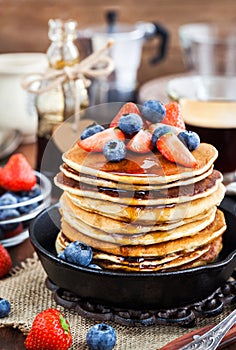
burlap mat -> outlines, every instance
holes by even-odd
[[[11,304],[11,312],[7,318],[0,319],[0,327],[7,326],[12,326],[19,329],[25,334],[28,332],[36,315],[44,309],[51,307],[56,307],[62,310],[64,314],[70,323],[73,339],[73,344],[70,350],[83,350],[88,349],[86,345],[86,336],[88,329],[96,323],[99,323],[81,317],[72,310],[67,310],[57,305],[53,299],[52,293],[46,288],[45,283],[46,275],[36,255],[34,257],[22,263],[22,265],[12,271],[11,276],[0,281],[0,296],[9,300]],[[190,330],[175,326],[169,326],[127,327],[112,323],[109,324],[115,328],[117,335],[117,343],[115,349],[150,350],[155,350],[160,348],[172,340],[190,331]],[[228,313],[229,309],[227,309],[219,316],[215,318],[203,319],[199,321],[196,328],[202,327],[206,325],[218,322]]]

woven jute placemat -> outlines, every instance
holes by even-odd
[[[10,276],[0,281],[0,296],[9,300],[11,304],[11,311],[8,317],[0,319],[0,327],[9,326],[20,329],[25,335],[30,329],[33,321],[36,315],[43,310],[52,307],[59,308],[70,322],[73,339],[73,344],[70,350],[87,350],[86,341],[86,335],[89,328],[98,322],[87,319],[80,316],[73,310],[64,309],[55,302],[51,291],[45,285],[46,274],[35,253],[32,259],[28,259],[12,271]],[[129,327],[123,326],[110,322],[109,324],[115,328],[117,335],[117,343],[114,350],[122,349],[143,350],[156,350],[173,340],[190,331],[189,329],[182,328],[179,326],[162,326],[158,325],[152,326],[145,326]],[[217,317],[198,320],[196,327],[191,330],[221,321],[229,313],[229,307]]]

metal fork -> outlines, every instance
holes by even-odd
[[[221,322],[206,333],[201,336],[195,336],[196,338],[191,342],[183,347],[182,347],[178,350],[213,350],[217,349],[218,346],[225,335],[234,324],[236,321],[236,310],[232,312],[224,319]]]

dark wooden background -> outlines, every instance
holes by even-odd
[[[72,18],[78,21],[80,28],[84,28],[96,24],[103,23],[104,19],[104,11],[108,9],[117,9],[119,16],[119,20],[123,22],[134,23],[141,20],[146,21],[156,21],[166,26],[171,35],[170,46],[167,58],[160,64],[153,67],[149,65],[148,58],[155,53],[155,43],[149,43],[144,45],[143,56],[139,72],[139,82],[142,83],[151,79],[168,74],[183,72],[185,69],[182,58],[178,37],[178,27],[182,24],[197,21],[219,21],[223,24],[232,21],[236,21],[236,0],[189,0],[0,0],[0,53],[9,52],[15,52],[46,51],[49,42],[47,37],[48,21],[49,18],[60,18],[65,19]]]

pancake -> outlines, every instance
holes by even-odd
[[[205,178],[211,174],[213,170],[213,165],[205,172],[197,176],[192,177],[185,179],[180,179],[176,181],[165,184],[165,183],[158,185],[154,185],[150,184],[148,185],[142,184],[144,185],[138,185],[123,183],[119,182],[119,183],[113,181],[86,175],[80,173],[69,167],[65,164],[60,166],[60,170],[66,177],[71,178],[76,181],[79,182],[99,187],[114,189],[121,189],[135,191],[142,191],[149,190],[147,191],[169,188],[179,186],[184,186],[188,185],[193,184]]]
[[[185,253],[181,255],[170,256],[170,258],[168,261],[168,256],[163,259],[144,259],[136,264],[130,260],[122,261],[122,263],[114,263],[109,255],[96,254],[93,261],[97,264],[103,268],[111,270],[119,270],[127,272],[153,272],[157,271],[159,272],[180,270],[193,267],[205,265],[208,263],[212,262],[216,259],[222,248],[222,237],[219,237],[207,245],[199,248],[192,252]]]
[[[105,269],[114,270],[120,270],[128,272],[150,272],[183,269],[204,265],[215,260],[222,248],[222,237],[220,236],[207,245],[199,247],[193,251],[187,251],[179,253],[174,253],[160,257],[140,258],[126,258],[110,254],[95,250],[93,250],[93,260],[92,262]],[[56,241],[56,248],[58,252],[62,251],[65,245],[69,244],[71,242],[60,232]]]
[[[64,163],[77,172],[99,178],[114,181],[118,183],[125,183],[137,185],[156,185],[164,184],[197,176],[207,171],[213,164],[218,155],[218,152],[214,146],[202,142],[197,149],[192,152],[197,162],[197,167],[193,169],[184,167],[170,162],[166,159],[158,152],[150,152],[146,154],[136,154],[132,152],[127,152],[126,158],[118,162],[108,162],[102,153],[87,152],[83,150],[76,144],[69,150],[63,154],[62,158]]]
[[[68,223],[72,227],[81,233],[93,238],[106,242],[109,242],[120,245],[147,245],[159,243],[177,239],[195,234],[202,230],[212,223],[215,218],[215,212],[213,211],[212,215],[205,219],[199,220],[193,223],[189,223],[173,229],[166,231],[152,231],[148,233],[143,234],[131,234],[131,235],[115,233],[108,233],[100,229],[95,228],[90,226],[86,223],[73,216],[70,215],[70,212],[64,210],[62,220],[62,227],[64,226],[63,222]]]
[[[76,196],[68,192],[65,192],[74,205],[92,213],[96,213],[113,219],[138,224],[138,223],[152,225],[156,223],[171,222],[193,217],[205,212],[215,206],[220,204],[223,199],[225,193],[225,189],[224,185],[220,183],[217,189],[209,196],[193,200],[189,202],[185,203],[155,206],[126,206],[118,203],[114,203],[95,199]]]
[[[145,206],[148,205],[158,205],[180,203],[191,201],[200,198],[208,196],[214,192],[223,178],[221,172],[214,170],[208,177],[194,184],[177,187],[173,187],[169,189],[146,191],[130,191],[97,187],[80,183],[72,179],[67,177],[62,173],[57,174],[55,181],[56,185],[63,190],[77,196],[113,202],[132,206],[141,205]]]
[[[173,253],[186,250],[193,250],[202,245],[208,244],[217,237],[221,236],[226,229],[226,226],[223,213],[218,210],[214,221],[204,229],[193,235],[157,244],[143,245],[120,245],[109,242],[102,241],[97,238],[94,238],[86,235],[77,230],[64,220],[62,220],[61,227],[63,234],[71,241],[79,240],[85,243],[95,249],[115,255],[137,257],[162,256]]]
[[[63,212],[67,211],[66,212],[73,217],[79,219],[80,221],[85,222],[90,226],[95,228],[100,229],[108,233],[116,233],[129,235],[132,234],[136,234],[145,233],[153,231],[165,231],[174,229],[186,224],[193,223],[200,220],[207,220],[215,214],[216,207],[211,208],[207,211],[200,214],[194,217],[177,221],[166,223],[160,223],[158,222],[152,225],[134,224],[112,219],[105,216],[90,212],[80,208],[79,206],[75,206],[69,198],[65,192],[61,197],[60,200],[61,207],[63,208]]]

